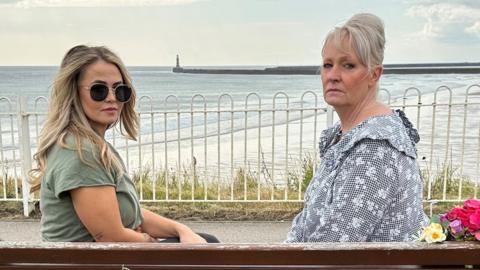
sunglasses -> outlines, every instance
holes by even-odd
[[[110,89],[107,85],[99,83],[97,83],[90,86],[90,94],[91,98],[95,101],[102,101],[106,99],[109,93]],[[115,95],[117,101],[122,102],[122,103],[126,102],[130,99],[132,92],[132,90],[128,85],[124,84],[119,84],[113,88],[113,91]]]

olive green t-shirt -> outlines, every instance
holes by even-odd
[[[137,227],[143,222],[143,218],[134,185],[126,173],[117,180],[114,172],[108,173],[100,163],[93,158],[92,145],[85,140],[82,140],[82,151],[84,159],[93,166],[88,165],[81,161],[80,156],[75,148],[74,137],[69,135],[66,139],[67,149],[57,144],[53,147],[47,157],[45,174],[41,184],[40,209],[42,213],[41,228],[42,237],[44,241],[56,241],[69,242],[73,241],[90,242],[94,240],[75,212],[69,191],[80,187],[109,186],[115,187],[116,195],[122,222],[124,227],[133,229]],[[121,160],[119,155],[112,146],[108,144],[113,153]]]

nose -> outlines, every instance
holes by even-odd
[[[105,99],[106,102],[112,102],[116,101],[115,90],[111,88],[109,88],[108,94],[106,98]]]
[[[337,69],[337,65],[333,65],[332,67],[326,70],[325,78],[329,81],[332,82],[336,82],[340,80],[340,73],[338,67]]]

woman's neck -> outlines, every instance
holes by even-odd
[[[95,132],[101,137],[104,138],[107,128],[107,127],[103,125],[99,125],[99,124],[89,120],[90,125]]]
[[[95,132],[96,133],[102,138],[104,138],[105,137],[106,129],[103,128],[93,127],[92,128]]]
[[[344,134],[346,133],[365,120],[373,116],[388,115],[393,112],[385,105],[375,100],[366,104],[359,104],[358,106],[345,108],[335,108],[340,119],[342,133]]]

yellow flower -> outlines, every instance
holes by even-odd
[[[432,230],[430,234],[426,236],[426,238],[425,239],[427,243],[442,242],[446,240],[446,236],[443,232],[442,230]]]
[[[438,230],[443,231],[443,229],[441,225],[437,223],[432,223],[428,226],[433,230]]]
[[[425,241],[429,243],[440,242],[442,242],[446,240],[446,236],[443,231],[443,229],[441,225],[437,223],[431,223],[428,227],[424,228],[419,238],[420,241]]]

